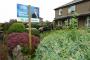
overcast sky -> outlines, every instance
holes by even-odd
[[[29,5],[35,6],[40,8],[40,17],[44,18],[44,22],[46,20],[52,21],[54,18],[55,17],[54,8],[58,8],[57,7],[67,3],[73,0],[30,0],[30,3],[29,2],[29,0],[0,0],[0,22],[8,22],[10,18],[11,19],[16,19],[17,17],[17,11],[16,7],[18,3],[21,4],[27,4],[25,5],[31,4]]]

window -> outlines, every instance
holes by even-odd
[[[58,26],[62,26],[62,21],[58,21]]]
[[[90,17],[87,17],[87,27],[90,28]]]
[[[62,15],[62,9],[59,9],[59,15]]]
[[[76,8],[75,10],[75,5],[71,6],[68,8],[68,13],[72,13],[71,14],[75,12]]]

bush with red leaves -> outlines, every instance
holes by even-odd
[[[37,37],[33,35],[32,38],[32,53],[31,53],[32,55],[35,51],[35,50],[40,42],[40,41],[39,37]]]
[[[27,46],[29,45],[29,38],[28,33],[24,33],[26,32],[22,33],[13,33],[9,34],[7,38],[8,48],[11,50],[18,45],[22,45]],[[38,45],[40,42],[40,41],[39,37],[35,36],[32,35],[32,48],[35,49],[36,49]]]

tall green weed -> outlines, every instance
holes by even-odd
[[[89,41],[90,43],[90,37],[89,39],[90,35],[90,34],[86,33],[87,34],[83,34],[78,31],[54,31],[56,32],[52,33],[43,39],[40,44],[37,50],[36,51],[36,56],[34,60],[90,60],[90,56],[89,58],[90,54],[90,46],[89,48],[90,44]]]

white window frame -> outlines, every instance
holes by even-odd
[[[59,9],[59,15],[62,15],[62,9]]]
[[[90,22],[89,24],[90,19],[90,15],[89,17],[88,15],[86,24],[89,29],[90,27]]]
[[[58,26],[62,26],[62,21],[58,21]]]
[[[76,6],[74,4],[72,7],[71,5],[68,9],[68,13],[71,14],[73,10],[74,13],[76,10]]]

